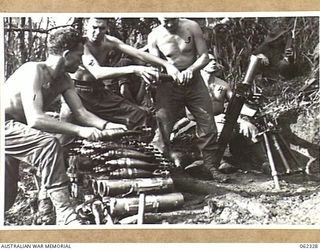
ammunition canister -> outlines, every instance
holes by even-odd
[[[158,168],[160,164],[156,163],[152,163],[144,161],[138,159],[126,158],[119,158],[119,159],[107,161],[104,163],[109,167],[114,169],[121,168],[135,168],[147,170],[152,171]]]
[[[103,156],[106,160],[111,159],[128,158],[135,159],[139,159],[144,160],[148,162],[155,162],[156,160],[156,158],[151,154],[145,154],[145,153],[130,149],[126,149],[122,148],[124,149],[119,149],[111,150],[101,155],[102,158]]]
[[[93,192],[100,195],[100,197],[109,196],[136,194],[143,192],[146,193],[157,193],[172,192],[174,189],[173,180],[170,178],[154,177],[156,178],[147,178],[125,179],[120,180],[104,179],[97,179],[92,181]]]
[[[160,151],[153,146],[153,145],[142,142],[132,141],[130,141],[129,144],[131,146],[133,146],[140,151],[146,152],[150,152],[159,153]]]
[[[179,208],[183,205],[184,201],[184,196],[180,193],[168,193],[170,194],[156,195],[145,195],[145,207],[144,212],[158,212],[171,211]],[[110,212],[111,216],[126,216],[130,215],[137,214],[139,206],[139,197],[133,197],[131,198],[110,198]]]
[[[110,177],[114,179],[125,179],[136,178],[140,178],[153,177],[153,173],[152,172],[140,169],[132,168],[120,168],[122,169],[117,169],[111,172],[110,173]]]
[[[93,191],[93,195],[96,195],[94,196],[98,195],[98,185],[96,179],[92,179],[90,180],[92,191]]]

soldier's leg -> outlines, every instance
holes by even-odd
[[[19,172],[19,167],[20,161],[10,156],[6,155],[5,158],[5,211],[6,211],[11,208],[15,201],[15,199],[17,195],[18,188]]]
[[[142,127],[154,127],[155,125],[155,119],[152,114],[145,109],[141,108],[138,106],[132,103],[127,100],[124,100],[119,106],[117,110],[117,111],[112,112],[113,116],[113,119],[117,119],[122,122],[123,121],[125,122],[129,130],[130,129],[138,129]]]
[[[235,168],[235,163],[231,150],[230,145],[228,144],[224,152],[221,162],[220,162],[218,170],[223,173],[227,174],[236,172],[238,168],[236,166]],[[217,128],[218,136],[219,137],[224,125],[225,121],[225,114],[221,114],[216,116],[215,117],[215,123]],[[235,135],[234,133],[232,137],[234,140]]]
[[[85,108],[94,114],[105,120],[116,123],[119,123],[127,126],[128,129],[135,129],[140,127],[149,126],[152,122],[152,116],[145,110],[125,99],[123,97],[103,88],[97,89],[89,87],[79,87],[79,85],[76,85],[77,92],[80,97]]]
[[[179,115],[184,108],[184,107],[181,101],[182,92],[179,88],[174,86],[174,83],[170,82],[162,82],[157,90],[156,95],[156,110],[157,130],[156,135],[152,143],[152,144],[168,157],[171,151],[170,136],[175,122],[179,119]]]
[[[58,140],[52,135],[29,127],[24,124],[10,120],[6,125],[5,132],[5,154],[15,158],[20,161],[24,162],[37,168],[37,174],[40,178],[41,182],[40,187],[46,190],[50,197],[56,209],[57,220],[59,224],[66,224],[72,221],[76,224],[80,223],[75,217],[74,210],[71,205],[68,193],[68,187],[69,179],[66,173],[62,149]]]
[[[187,93],[187,107],[194,117],[197,125],[198,146],[202,154],[204,165],[205,168],[210,171],[214,178],[223,179],[225,178],[218,173],[217,170],[220,164],[220,161],[216,155],[218,147],[217,142],[217,129],[214,120],[212,104],[207,88],[204,83],[200,75],[196,73]]]

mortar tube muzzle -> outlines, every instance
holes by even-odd
[[[246,84],[251,84],[255,76],[256,70],[258,66],[260,63],[260,58],[254,55],[251,55],[250,60],[250,62],[247,70],[246,73],[243,83]]]

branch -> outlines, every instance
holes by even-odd
[[[34,32],[48,34],[50,31],[60,28],[73,26],[71,25],[59,25],[61,26],[57,26],[46,30],[44,29],[39,28],[37,29],[31,29],[31,32]],[[19,32],[24,31],[22,32],[28,31],[29,33],[30,29],[26,28],[5,28],[6,33],[7,32],[14,31]]]

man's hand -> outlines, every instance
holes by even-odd
[[[257,57],[258,58],[262,59],[260,61],[262,65],[268,66],[269,64],[269,59],[263,54],[258,54]]]
[[[151,67],[141,66],[132,66],[133,68],[133,70],[136,75],[141,77],[147,84],[151,84],[152,82],[160,80],[159,79],[159,70],[155,68]]]
[[[188,84],[193,77],[193,71],[189,69],[187,69],[179,73],[178,78],[178,82],[179,80],[180,85],[184,85]]]
[[[167,63],[166,62],[166,66],[165,66],[167,74],[171,76],[175,82],[178,80],[178,76],[180,72],[173,64]]]
[[[92,127],[81,127],[78,133],[79,136],[86,139],[90,141],[95,141],[99,140],[102,136],[102,131],[96,128]]]
[[[239,132],[253,141],[251,142],[257,142],[257,138],[256,137],[258,133],[258,128],[257,130],[256,126],[249,122],[242,119],[239,119],[240,130]]]

